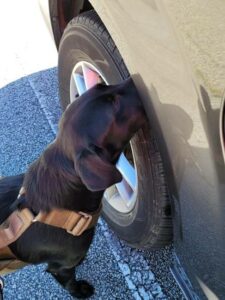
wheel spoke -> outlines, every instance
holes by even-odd
[[[81,95],[87,90],[85,84],[84,77],[81,75],[76,73],[74,74],[73,75],[73,79],[74,77],[75,84],[77,88],[78,94]]]
[[[130,188],[134,191],[136,187],[136,173],[134,168],[127,159],[123,153],[122,153],[116,166],[123,176],[123,179],[129,184]]]
[[[84,64],[83,63],[82,68],[84,77],[85,87],[86,85],[86,90],[89,89],[98,83],[100,82],[98,73],[89,68]]]
[[[126,180],[123,179],[121,182],[116,184],[117,189],[120,195],[122,200],[123,200],[128,207],[130,200],[133,193],[132,189],[130,187],[126,181]]]

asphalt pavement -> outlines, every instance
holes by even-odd
[[[53,68],[29,75],[7,85],[0,90],[0,177],[24,172],[29,164],[36,158],[55,137],[58,122],[61,112],[58,96],[57,69]],[[172,247],[167,247],[157,252],[139,251],[126,246],[108,227],[102,218],[98,224],[94,241],[83,264],[78,267],[77,277],[89,280],[96,287],[95,295],[90,299],[183,299],[169,271],[173,253]],[[5,277],[5,287],[4,292],[5,300],[18,299],[26,300],[41,299],[71,299],[70,295],[57,284],[45,270],[45,265],[29,266]]]

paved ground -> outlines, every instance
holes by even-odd
[[[49,34],[46,30],[35,0],[13,0],[9,2],[0,2],[0,32],[1,36],[0,63],[0,155],[0,176],[16,174],[25,171],[28,165],[41,153],[48,143],[54,139],[57,128],[57,123],[61,113],[58,99],[57,70],[51,67],[57,64],[57,55]],[[96,293],[92,299],[147,299],[183,299],[169,271],[169,267],[171,263],[173,251],[172,247],[168,247],[156,252],[134,250],[128,247],[109,230],[102,218],[98,225],[95,238],[86,260],[78,269],[78,277],[88,279],[96,287]],[[45,271],[45,265],[29,266],[17,272],[5,277],[5,300],[21,299],[25,300],[42,299],[50,300],[57,299],[72,299]],[[10,14],[11,21],[7,20]],[[37,72],[46,69],[45,71]]]

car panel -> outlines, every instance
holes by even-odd
[[[138,1],[130,0],[129,5],[123,0],[112,1],[92,0],[91,2],[112,36],[143,98],[150,122],[157,133],[163,158],[168,174],[170,191],[174,207],[175,248],[180,260],[199,295],[204,299],[221,298],[225,293],[224,283],[225,277],[223,268],[225,264],[223,252],[224,246],[224,223],[225,209],[223,197],[224,193],[224,164],[219,129],[219,117],[223,96],[225,77],[223,58],[225,53],[225,41],[223,33],[225,29],[224,15],[225,11],[225,4],[218,0],[206,3],[202,0],[180,1]]]
[[[49,3],[47,0],[38,0],[38,5],[39,3],[40,10],[43,16],[43,18],[50,34],[52,38],[53,42],[54,41],[54,37],[53,30],[50,18],[50,14]]]

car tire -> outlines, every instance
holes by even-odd
[[[135,205],[129,213],[124,213],[117,210],[109,204],[107,200],[103,198],[103,216],[112,229],[116,232],[118,236],[134,247],[156,249],[169,243],[172,238],[172,229],[171,208],[169,200],[162,162],[158,149],[156,140],[150,126],[144,126],[131,140],[131,147],[137,173],[138,183]],[[99,18],[95,11],[88,11],[73,19],[67,26],[60,42],[58,67],[60,99],[64,110],[71,101],[70,90],[70,80],[72,71],[75,65],[80,61],[85,61],[91,64],[100,70],[107,82],[111,84],[117,84],[129,77],[129,73],[119,52],[104,25]]]

